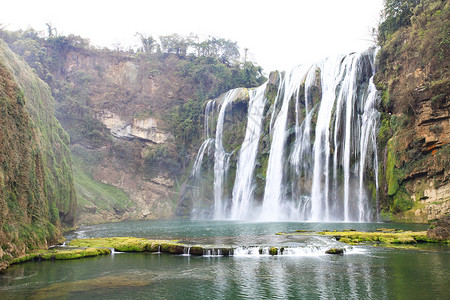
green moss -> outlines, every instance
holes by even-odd
[[[32,253],[27,254],[19,257],[11,261],[11,264],[16,264],[28,261],[35,260],[63,260],[76,259],[85,257],[89,257],[109,254],[112,252],[106,248],[88,248],[86,249],[81,249],[59,250],[42,250]]]
[[[386,181],[388,185],[388,195],[391,196],[395,195],[400,187],[399,180],[395,163],[395,160],[396,154],[395,154],[391,145],[391,140],[388,144],[388,150],[386,168]]]
[[[75,182],[75,186],[78,196],[79,207],[88,206],[94,206],[101,211],[105,211],[120,212],[134,206],[134,205],[129,195],[122,190],[113,186],[96,181],[89,171],[89,167],[84,161],[89,161],[94,164],[100,159],[94,157],[85,150],[77,148],[73,157],[73,169]]]
[[[277,255],[278,253],[278,248],[276,247],[271,247],[269,250],[269,254],[272,255]]]
[[[74,259],[84,257],[88,257],[101,255],[110,254],[110,250],[106,248],[87,248],[89,249],[77,250],[73,250],[59,251],[54,254],[54,259],[59,260],[63,260]]]
[[[383,107],[388,108],[390,105],[390,96],[389,91],[390,90],[386,89],[384,90],[383,90],[382,94],[381,99],[383,106]]]
[[[328,254],[343,254],[345,251],[345,249],[341,248],[333,248],[326,250],[325,253]]]
[[[84,247],[104,247],[113,248],[117,251],[126,252],[132,252],[155,251],[159,250],[155,241],[150,240],[142,238],[126,237],[112,237],[114,238],[80,239],[71,240],[70,244],[71,246]]]
[[[428,239],[427,236],[426,231],[417,232],[405,231],[393,231],[380,229],[379,231],[375,232],[320,232],[319,234],[330,236],[334,237],[341,242],[354,245],[360,243],[364,242],[371,243],[394,244],[413,244],[425,242],[435,242]]]
[[[390,127],[390,119],[388,114],[384,113],[382,114],[381,115],[381,125],[378,134],[377,139],[378,147],[383,150],[387,142],[391,136]]]
[[[393,196],[392,198],[393,200],[391,206],[391,211],[395,213],[401,212],[405,212],[409,210],[413,207],[414,203],[413,199],[412,199],[403,187],[397,191]]]

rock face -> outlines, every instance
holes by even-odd
[[[110,131],[112,135],[119,138],[131,139],[136,138],[149,142],[157,144],[165,143],[172,136],[166,131],[161,129],[161,126],[158,126],[156,119],[150,117],[142,119],[131,119],[131,121],[125,121],[118,115],[108,111],[102,111],[95,114],[96,119],[102,122]]]
[[[175,151],[174,139],[168,130],[167,110],[180,98],[188,98],[192,96],[192,89],[181,87],[182,82],[168,78],[175,63],[167,60],[165,66],[155,65],[159,62],[127,53],[96,50],[71,49],[65,53],[61,69],[54,74],[58,79],[86,92],[88,99],[88,112],[105,127],[106,137],[102,142],[94,143],[72,138],[76,168],[86,181],[76,177],[77,187],[82,199],[79,206],[79,224],[88,224],[129,219],[145,219],[166,218],[173,215],[174,207],[173,203],[175,186],[174,179],[182,170],[168,167],[163,156]],[[62,124],[74,138],[79,135],[78,124],[71,119],[61,116]],[[113,193],[123,194],[122,200],[117,202]],[[95,192],[99,189],[111,190],[108,197],[102,192]],[[68,100],[61,99],[61,106]],[[160,73],[159,68],[166,70]]]
[[[377,86],[383,91],[381,107],[382,112],[382,125],[378,137],[381,141],[380,157],[384,157],[380,172],[381,194],[384,199],[384,210],[395,214],[395,219],[411,222],[425,222],[441,218],[450,214],[450,105],[449,101],[450,81],[449,72],[450,56],[440,54],[450,52],[449,45],[440,43],[444,37],[441,31],[442,26],[448,26],[450,10],[447,2],[429,0],[417,7],[411,20],[411,25],[400,29],[383,45],[378,56],[379,70],[376,75]]]
[[[427,232],[427,236],[429,239],[433,239],[441,241],[450,239],[450,216],[449,216],[437,221],[433,223],[434,228],[428,230]]]
[[[54,104],[49,87],[41,81],[26,63],[11,52],[5,43],[0,40],[0,201],[0,269],[8,264],[2,262],[24,254],[26,250],[44,248],[61,240],[61,227],[75,227],[76,211],[76,197],[73,178],[68,136],[54,116]]]

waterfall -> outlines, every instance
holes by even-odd
[[[376,109],[375,105],[376,103],[376,88],[372,81],[374,77],[372,77],[369,84],[369,93],[364,108],[364,112],[362,116],[362,126],[360,142],[359,146],[361,151],[360,153],[359,168],[359,202],[358,200],[359,221],[367,221],[369,217],[364,214],[368,210],[365,206],[367,196],[364,190],[364,171],[366,170],[367,160],[367,154],[373,154],[374,158],[371,166],[376,166],[378,165],[376,137],[377,131],[377,120],[379,113]],[[374,167],[375,175],[375,181],[376,187],[378,190],[378,168]]]
[[[282,189],[283,177],[283,160],[286,135],[286,126],[289,104],[292,97],[297,98],[301,82],[304,78],[309,70],[310,66],[298,66],[285,76],[281,84],[284,93],[278,92],[277,98],[283,96],[282,106],[277,116],[273,126],[272,140],[266,178],[266,183],[261,215],[261,219],[266,220],[278,220],[281,216],[280,211],[281,207],[280,206],[283,195]]]
[[[245,137],[240,150],[235,182],[233,190],[231,217],[233,219],[241,219],[249,214],[249,208],[252,200],[253,190],[253,175],[255,167],[258,144],[261,133],[262,120],[265,103],[265,99],[264,95],[266,87],[266,83],[258,88],[250,91],[250,99]]]
[[[365,213],[369,210],[366,206],[367,200],[367,196],[364,189],[364,171],[366,170],[367,162],[367,156],[371,154],[373,155],[372,167],[375,172],[375,186],[378,191],[378,170],[377,143],[376,139],[377,133],[377,124],[380,113],[376,110],[377,92],[376,88],[373,82],[373,74],[369,81],[368,94],[364,107],[364,111],[362,117],[361,116],[362,122],[361,135],[359,149],[360,147],[359,176],[359,202],[358,200],[359,221],[369,221],[369,216]],[[376,207],[379,206],[376,198]],[[373,62],[372,63],[372,69],[374,69]],[[375,57],[377,52],[372,55]]]
[[[209,124],[210,114],[214,111],[215,105],[215,101],[213,100],[209,100],[206,105],[205,108],[204,126],[205,134],[206,139],[210,138],[210,131]]]
[[[313,148],[314,156],[314,162],[311,198],[311,220],[316,221],[322,220],[329,221],[329,183],[330,135],[329,127],[336,98],[336,89],[338,84],[344,75],[345,68],[341,68],[342,57],[337,57],[334,59],[326,59],[323,63],[321,67],[322,97],[317,119],[315,131],[315,140]],[[343,64],[345,65],[349,58],[346,58]]]
[[[214,219],[223,219],[225,216],[225,207],[223,201],[223,185],[225,176],[228,169],[228,158],[225,151],[223,147],[223,130],[226,110],[229,105],[242,91],[241,89],[235,89],[226,93],[221,104],[216,125],[215,142],[214,176]]]
[[[300,180],[309,181],[310,179],[311,158],[310,160],[311,152],[311,143],[310,139],[311,133],[311,125],[312,117],[316,109],[310,107],[310,91],[316,78],[317,66],[314,65],[309,71],[304,84],[304,99],[305,117],[301,125],[299,125],[300,111],[300,101],[296,101],[296,115],[295,140],[294,149],[290,157],[290,163],[292,164],[296,177]],[[306,212],[310,206],[310,198],[304,197],[299,201],[298,208],[299,212],[304,220],[306,217]],[[306,192],[295,187],[297,183],[293,181],[292,184],[292,191],[293,197],[302,198],[302,192]]]
[[[199,179],[201,176],[201,167],[203,162],[203,158],[206,150],[207,150],[214,139],[210,138],[209,138],[204,141],[199,150],[196,156],[192,170],[191,174],[194,178]]]
[[[373,207],[377,207],[375,190],[366,191],[369,187],[378,189],[378,177],[377,136],[379,113],[376,108],[379,95],[373,83],[375,48],[364,52],[332,57],[317,63],[298,66],[287,72],[275,72],[264,85],[248,91],[249,97],[247,111],[240,109],[244,117],[233,118],[230,114],[240,101],[233,101],[242,96],[244,89],[234,89],[215,100],[208,101],[205,106],[204,141],[199,150],[191,172],[201,178],[202,160],[207,150],[214,148],[214,178],[213,197],[214,207],[212,215],[216,219],[230,219],[275,221],[284,220],[333,221],[370,221],[374,216]],[[227,139],[227,153],[224,148],[224,138],[233,139],[232,146]],[[238,142],[232,133],[240,136]],[[216,136],[211,137],[213,129]],[[368,185],[369,180],[375,184]],[[210,123],[216,118],[215,124]]]

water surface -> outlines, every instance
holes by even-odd
[[[426,246],[423,251],[390,249],[368,246],[358,246],[351,248],[343,255],[325,255],[322,249],[331,245],[348,246],[324,237],[299,237],[294,239],[284,236],[274,236],[275,232],[302,229],[306,230],[341,229],[351,228],[362,230],[381,228],[391,228],[423,230],[427,226],[402,224],[296,223],[256,223],[197,221],[135,221],[84,227],[67,237],[131,236],[154,237],[175,237],[194,242],[204,242],[219,241],[249,247],[257,245],[290,245],[299,252],[289,255],[274,256],[247,251],[232,257],[216,256],[198,256],[140,253],[117,253],[113,255],[66,261],[29,262],[13,266],[0,276],[0,299],[448,299],[450,282],[448,274],[450,259],[448,246]]]

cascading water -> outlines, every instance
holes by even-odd
[[[368,221],[374,216],[376,201],[367,191],[369,179],[378,188],[376,138],[379,114],[376,109],[377,93],[373,82],[375,49],[364,52],[329,58],[317,64],[298,66],[288,73],[274,73],[267,83],[258,88],[250,90],[246,120],[237,119],[233,133],[242,132],[242,139],[239,145],[228,154],[223,148],[224,137],[233,139],[223,122],[232,122],[226,116],[234,107],[234,100],[242,96],[242,89],[231,90],[219,100],[208,102],[205,107],[205,142],[200,148],[191,174],[201,172],[201,159],[209,147],[214,147],[214,172],[213,213],[214,219],[275,220],[347,221]],[[216,111],[215,137],[210,137],[211,127],[207,120],[212,120]]]
[[[253,192],[253,175],[255,167],[258,143],[261,133],[262,120],[265,103],[264,93],[266,88],[266,83],[258,88],[250,91],[250,99],[248,113],[248,118],[244,142],[242,144],[237,165],[236,177],[232,197],[232,202],[231,219],[241,219],[247,216],[252,200]]]
[[[360,143],[359,147],[360,149],[359,174],[359,200],[358,205],[359,217],[359,221],[368,221],[370,216],[368,216],[366,212],[370,210],[367,207],[367,196],[364,189],[364,172],[368,163],[367,157],[371,155],[373,156],[373,160],[371,166],[375,174],[375,183],[376,191],[378,191],[378,170],[377,143],[376,139],[377,135],[377,124],[380,113],[376,110],[377,94],[377,90],[373,82],[373,74],[369,81],[368,94],[364,107],[364,112],[362,116],[362,123]],[[378,202],[377,195],[375,195],[376,206],[378,209]],[[373,58],[371,61],[371,68],[374,69]],[[377,50],[372,55],[376,57]]]
[[[206,105],[205,108],[204,127],[205,131],[205,135],[206,139],[209,139],[210,137],[210,131],[209,122],[210,116],[214,110],[215,106],[215,101],[213,100],[209,100]]]
[[[221,219],[225,218],[225,211],[226,209],[223,202],[223,187],[224,179],[228,169],[228,158],[226,153],[223,147],[223,131],[225,115],[228,105],[234,100],[242,93],[242,89],[235,89],[226,93],[221,104],[219,112],[216,126],[215,139],[215,149],[214,172],[214,219]]]
[[[297,98],[299,89],[299,84],[305,77],[310,67],[308,66],[298,66],[291,71],[281,82],[281,86],[284,93],[279,93],[276,97],[283,97],[282,106],[275,120],[273,127],[272,141],[267,169],[266,182],[261,214],[261,219],[266,220],[278,220],[282,217],[281,212],[281,206],[283,198],[283,163],[284,149],[286,137],[286,126],[288,114],[289,103],[292,97]]]
[[[315,140],[313,149],[314,161],[313,176],[311,196],[311,215],[310,219],[314,221],[318,221],[322,220],[327,221],[329,218],[329,162],[331,150],[330,147],[330,121],[333,114],[333,110],[336,98],[336,90],[337,86],[341,81],[344,75],[345,71],[346,62],[348,58],[344,59],[344,67],[341,67],[342,57],[337,57],[334,59],[327,59],[322,63],[321,67],[322,97],[317,119],[315,131]]]
[[[303,181],[310,181],[311,155],[311,143],[310,139],[311,133],[311,125],[312,117],[315,111],[314,107],[310,108],[310,101],[312,104],[312,100],[310,96],[310,91],[316,78],[317,66],[313,66],[308,73],[304,86],[304,101],[305,117],[300,126],[299,124],[300,110],[300,101],[296,101],[296,117],[295,140],[294,149],[290,157],[290,161],[293,167],[296,177]],[[302,219],[304,219],[308,208],[310,207],[310,201],[305,201],[305,197],[302,202],[300,200],[297,209]],[[299,198],[302,194],[302,189],[293,184],[292,185],[292,197]]]

